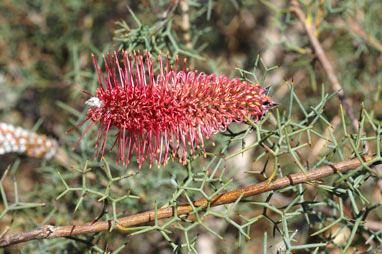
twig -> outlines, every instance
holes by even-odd
[[[182,19],[181,26],[184,33],[184,35],[185,47],[188,49],[192,49],[190,30],[190,21],[189,8],[189,4],[187,0],[180,0],[180,6],[182,13]]]
[[[156,29],[157,30],[161,29],[167,22],[171,17],[172,14],[175,10],[178,4],[178,0],[171,0],[167,8],[162,14],[160,21],[161,22],[157,22],[159,23],[155,25]],[[131,9],[128,5],[129,10],[131,10]]]
[[[0,239],[4,237],[3,236],[7,234],[10,229],[10,227],[8,226],[6,226],[3,231],[0,235]]]
[[[353,126],[356,131],[358,131],[358,121],[354,114],[349,102],[346,98],[343,90],[334,72],[333,68],[331,64],[328,60],[322,47],[320,43],[315,35],[315,28],[311,20],[306,18],[305,14],[300,7],[297,0],[291,0],[291,9],[295,14],[300,21],[304,26],[305,30],[308,35],[313,48],[315,53],[322,65],[328,77],[332,86],[332,90],[338,92],[338,96],[340,100],[343,105],[348,116],[351,120]]]
[[[271,182],[266,181],[240,189],[224,193],[216,196],[210,200],[202,199],[194,202],[193,205],[197,207],[217,206],[234,202],[240,197],[244,198],[270,191],[284,188],[293,185],[310,182],[321,178],[341,172],[342,173],[358,167],[363,164],[356,158],[350,160],[339,162],[332,165],[328,165],[302,173],[297,173],[277,179]],[[32,240],[41,239],[48,239],[100,232],[111,230],[112,221],[108,221],[103,221],[81,225],[59,226],[46,225],[38,229],[29,232],[17,233],[0,238],[0,247],[4,247],[15,244]],[[138,214],[124,217],[119,219],[120,226],[125,227],[129,227],[145,223],[158,219],[162,219],[169,218],[174,216],[174,206],[168,208],[158,209],[155,217],[155,211],[153,210]],[[192,205],[187,204],[177,206],[176,215],[188,214],[193,211]],[[365,162],[369,162],[375,159],[375,156],[367,155],[362,158]]]
[[[374,37],[367,34],[358,23],[350,18],[347,21],[348,26],[350,29],[350,31],[359,36],[369,43],[369,44],[382,53],[382,43],[380,42]]]
[[[190,28],[191,28],[190,21],[190,9],[189,5],[188,0],[180,0],[179,3],[182,14],[182,19],[180,23],[180,25],[183,31],[183,36],[185,48],[191,51],[193,50],[193,46],[191,41],[191,37]],[[191,57],[189,64],[191,69],[194,69],[195,65],[195,59]]]

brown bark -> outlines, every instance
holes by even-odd
[[[267,181],[252,185],[245,188],[227,192],[216,196],[211,200],[203,199],[193,202],[195,207],[206,207],[207,205],[214,206],[235,202],[239,197],[246,198],[258,194],[287,187],[293,185],[310,182],[340,172],[342,173],[358,167],[362,164],[357,158],[350,160],[339,162],[332,165],[328,165],[312,170],[306,172],[292,174],[275,180],[271,182]],[[0,247],[4,247],[15,244],[37,239],[47,239],[93,233],[110,230],[112,223],[111,221],[102,221],[98,222],[81,225],[58,226],[46,225],[38,229],[29,232],[17,233],[0,238]],[[156,220],[155,219],[155,211],[151,210],[143,213],[128,216],[118,219],[121,227],[130,227]],[[157,210],[157,218],[162,219],[169,218],[174,216],[174,208],[170,207]],[[190,204],[184,204],[177,207],[177,213],[178,215],[191,213],[193,209]],[[363,157],[364,162],[370,162],[376,157],[368,155]]]

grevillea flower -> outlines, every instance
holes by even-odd
[[[240,122],[245,121],[245,115],[256,121],[264,115],[274,104],[267,95],[267,90],[256,84],[252,84],[235,79],[230,79],[224,75],[218,76],[214,74],[209,75],[186,69],[186,59],[181,70],[177,71],[178,57],[175,66],[168,66],[169,53],[164,64],[160,52],[159,57],[159,72],[155,74],[151,55],[147,52],[145,58],[139,53],[129,54],[124,51],[122,59],[118,59],[117,54],[104,56],[106,76],[98,66],[94,56],[93,59],[98,75],[100,86],[94,95],[84,92],[92,97],[85,103],[90,106],[87,114],[87,118],[68,132],[90,120],[89,125],[73,149],[77,146],[81,139],[93,124],[99,124],[99,130],[96,145],[97,151],[95,157],[101,151],[102,158],[110,129],[115,127],[119,130],[112,148],[117,147],[117,160],[127,165],[135,152],[139,167],[147,157],[151,165],[155,159],[159,165],[167,162],[171,154],[173,159],[178,155],[180,162],[186,163],[187,151],[190,147],[195,157],[195,150],[201,147],[205,153],[205,139],[211,139],[213,144],[212,135],[218,132],[223,132],[233,122]]]

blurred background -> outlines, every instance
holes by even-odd
[[[133,175],[113,187],[114,194],[108,197],[109,203],[96,202],[99,197],[85,196],[80,202],[81,192],[71,190],[56,202],[56,197],[65,190],[62,178],[71,186],[82,186],[81,171],[87,159],[94,170],[87,175],[88,187],[103,190],[112,182],[103,173],[104,162],[94,161],[94,147],[97,128],[85,136],[78,149],[71,151],[84,128],[68,134],[64,133],[85,118],[86,111],[85,102],[88,98],[81,90],[93,93],[98,86],[98,80],[91,57],[93,53],[100,63],[102,55],[108,51],[147,49],[156,57],[159,50],[169,51],[172,62],[176,55],[187,58],[190,69],[259,81],[263,87],[272,86],[271,99],[280,104],[279,112],[289,111],[290,86],[305,109],[322,102],[322,85],[327,93],[334,92],[325,72],[313,50],[303,25],[290,10],[291,1],[261,0],[238,0],[216,1],[208,0],[126,1],[70,0],[64,1],[42,0],[1,0],[0,5],[0,122],[15,125],[57,139],[60,149],[54,160],[44,160],[14,153],[0,154],[0,175],[9,169],[1,184],[10,204],[19,196],[22,201],[35,204],[33,209],[7,210],[2,195],[0,205],[0,234],[4,231],[16,232],[29,230],[44,224],[65,225],[85,223],[98,216],[105,207],[109,213],[101,219],[113,218],[111,204],[117,204],[118,216],[154,209],[154,200],[161,206],[170,200],[177,187],[186,181],[187,173],[181,165],[170,165],[163,169],[138,169],[134,163],[126,167],[114,165],[114,156],[107,157],[114,177],[129,173]],[[300,2],[300,7],[316,28],[316,34],[358,119],[363,108],[375,124],[382,120],[382,103],[380,99],[382,87],[382,1],[364,0],[354,1],[313,0]],[[212,218],[205,223],[225,238],[223,242],[199,225],[190,231],[189,239],[184,237],[187,230],[175,227],[170,242],[155,230],[133,237],[126,233],[102,233],[75,239],[60,239],[29,242],[4,249],[0,253],[99,253],[119,250],[123,253],[187,253],[196,250],[200,253],[259,253],[263,250],[264,232],[268,232],[269,253],[275,253],[282,248],[283,242],[272,224],[263,219],[251,229],[251,239],[237,244],[241,235],[233,225],[220,218]],[[249,178],[245,171],[265,168],[266,161],[254,161],[253,153],[235,157],[223,167],[234,168],[217,188],[225,183],[232,176],[233,182],[228,191],[262,179],[257,177]],[[325,119],[336,128],[341,129],[339,99],[335,96],[325,104]],[[297,238],[300,244],[324,241],[339,230],[313,237],[307,237],[312,233],[300,228]],[[368,249],[371,245],[361,249],[366,240],[358,237],[351,253]],[[208,147],[215,155],[227,140],[225,136],[217,136],[217,148]],[[334,246],[328,253],[337,253],[347,243],[326,241]],[[305,152],[313,163],[320,152],[319,147]],[[112,201],[126,194],[130,190],[137,197],[114,203]],[[262,209],[245,209],[253,218],[261,214]],[[302,111],[294,110],[294,119],[301,119],[305,117]],[[245,144],[253,144],[256,135],[247,135]],[[327,125],[317,125],[317,132],[324,133]],[[304,222],[295,221],[293,229],[304,227]],[[230,147],[232,152],[240,150],[242,144]],[[232,219],[240,222],[240,214],[234,213]],[[234,130],[242,130],[249,127],[234,125]],[[306,248],[292,253],[310,253]],[[206,162],[196,162],[201,168],[206,166]],[[203,197],[200,193],[193,193],[195,199]],[[320,248],[316,254],[327,251]],[[19,190],[15,194],[15,181]],[[378,212],[373,219],[380,219]],[[273,169],[267,169],[268,177]],[[244,70],[252,74],[246,76]]]

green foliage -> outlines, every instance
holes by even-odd
[[[197,54],[183,48],[180,44],[173,30],[172,14],[170,13],[161,21],[150,26],[144,26],[131,9],[129,10],[136,23],[137,28],[131,29],[125,21],[117,22],[120,27],[121,28],[115,31],[116,34],[115,41],[121,44],[120,45],[119,50],[123,49],[129,52],[140,50],[148,50],[154,57],[158,57],[158,51],[170,52],[175,60],[175,56],[180,54],[196,58],[200,60],[204,59]]]

